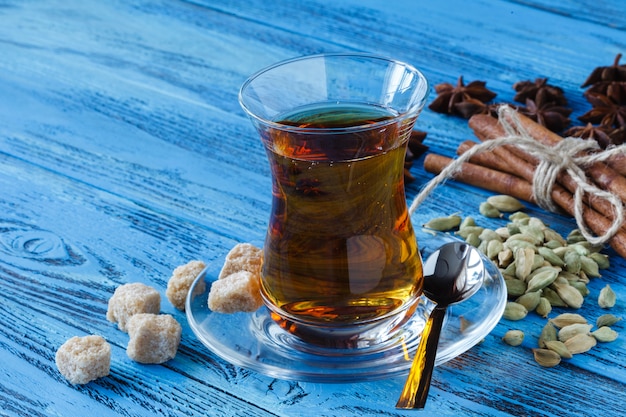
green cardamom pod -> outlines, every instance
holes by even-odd
[[[585,273],[588,277],[598,277],[600,276],[598,263],[591,258],[587,256],[581,256],[580,258],[581,264],[581,268]]]
[[[515,212],[526,207],[519,201],[515,198],[511,196],[505,195],[495,195],[497,196],[492,196],[487,199],[487,202],[497,209],[502,212]]]
[[[602,308],[611,308],[615,305],[616,301],[616,295],[608,283],[600,292],[598,299],[598,305]]]
[[[490,203],[488,202],[482,202],[479,206],[479,213],[484,216],[490,218],[498,218],[503,217],[502,213],[495,207]]]
[[[575,323],[565,326],[558,331],[558,340],[565,342],[570,339],[580,334],[589,335],[591,330],[592,326],[591,324],[581,323]]]
[[[597,318],[596,323],[596,327],[611,326],[623,319],[611,314],[604,314]]]
[[[456,232],[456,236],[457,235],[464,239],[471,233],[472,233],[476,234],[480,236],[480,234],[484,229],[484,227],[476,226],[466,226],[460,229]]]
[[[476,226],[475,220],[473,217],[469,216],[466,216],[462,221],[459,226],[459,229],[461,229],[465,227],[474,226]]]
[[[465,240],[468,244],[477,248],[481,243],[481,241],[477,234],[475,233],[469,233],[465,239]]]
[[[535,312],[539,315],[544,318],[547,318],[550,313],[551,313],[552,309],[552,307],[548,299],[544,297],[540,297],[539,303],[535,309]]]
[[[510,330],[505,333],[505,334],[502,339],[504,342],[511,346],[518,346],[522,344],[524,337],[524,333],[520,330]]]
[[[539,337],[538,342],[539,347],[544,348],[546,347],[546,342],[551,341],[558,340],[557,330],[551,322],[547,322],[544,326]]]
[[[603,254],[596,252],[589,254],[590,258],[597,263],[599,269],[606,269],[610,267],[610,263],[608,255]]]
[[[618,333],[609,327],[604,325],[590,334],[599,342],[611,342],[617,339]]]
[[[596,346],[597,342],[596,338],[586,333],[579,333],[563,342],[568,350],[573,354],[583,353],[588,351],[595,346]]]
[[[459,226],[461,222],[461,217],[455,214],[445,217],[441,217],[433,218],[423,225],[426,228],[438,231],[449,231]]]
[[[568,306],[552,288],[548,287],[547,287],[543,289],[543,291],[542,295],[549,300],[550,303],[552,307],[568,307]]]
[[[569,359],[573,357],[572,353],[568,350],[567,346],[562,342],[557,340],[555,341],[548,341],[544,344],[546,344],[546,348],[555,352],[562,358],[566,358]]]
[[[507,302],[504,310],[503,317],[509,320],[513,321],[517,321],[522,319],[526,317],[528,310],[522,305],[518,303],[514,302]]]
[[[500,253],[504,250],[503,243],[496,239],[493,239],[488,241],[487,248],[487,255],[489,259],[497,259],[499,253]]]
[[[558,365],[561,361],[561,356],[557,353],[551,350],[547,349],[533,349],[533,354],[536,362],[540,365],[544,367],[553,367]]]
[[[551,323],[558,328],[562,328],[572,324],[588,324],[588,321],[582,315],[574,313],[563,313],[549,320]]]
[[[552,265],[562,267],[566,264],[564,262],[559,256],[555,254],[553,250],[545,246],[543,246],[538,248],[538,254],[540,255],[547,261]]]
[[[514,298],[518,297],[522,295],[526,292],[527,285],[524,281],[516,279],[505,279],[506,288],[507,290],[507,294],[509,298]]]
[[[557,293],[562,300],[570,307],[578,309],[583,305],[584,299],[581,293],[577,289],[573,287],[566,281],[566,283],[553,283],[552,287]]]
[[[541,297],[541,290],[537,291],[527,292],[516,299],[515,302],[522,305],[529,311],[534,311],[539,304]]]
[[[528,283],[527,292],[532,292],[536,291],[541,290],[552,284],[558,276],[558,271],[552,268],[550,268],[541,271],[529,278]]]
[[[519,248],[514,252],[514,256],[516,264],[515,276],[519,279],[524,280],[529,276],[532,271],[534,257],[535,251],[531,248]]]

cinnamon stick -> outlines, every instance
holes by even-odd
[[[536,167],[536,165],[532,164],[503,148],[497,148],[491,151],[479,153],[471,158],[470,161],[489,168],[492,168],[519,176],[532,184]],[[614,213],[612,205],[603,199],[585,197],[584,198],[586,204],[605,216],[612,222],[614,218]],[[560,192],[563,187],[572,194],[575,193],[577,186],[574,180],[569,175],[562,173],[557,177],[557,182],[554,186]],[[476,144],[471,141],[465,141],[458,146],[457,153],[460,154],[464,153]],[[621,227],[626,233],[626,223]]]
[[[454,178],[459,181],[498,193],[511,195],[519,199],[534,203],[531,184],[525,180],[510,174],[494,170],[470,163],[463,163],[460,170],[455,174]],[[583,211],[583,218],[590,229],[595,233],[600,235],[611,226],[610,220],[590,207]],[[571,193],[561,187],[554,187],[552,191],[552,199],[570,215],[574,217],[574,200]],[[434,154],[428,154],[424,161],[424,168],[429,172],[436,174],[440,173],[453,159]],[[609,243],[620,256],[626,258],[626,233],[621,230],[613,236]]]
[[[522,200],[535,203],[533,196],[531,184],[521,178],[502,172],[471,163],[463,163],[461,170],[453,177],[464,183],[493,191],[497,193],[510,195]],[[424,162],[424,167],[426,171],[437,174],[443,170],[453,159],[432,153],[426,155]]]
[[[626,178],[615,171],[604,163],[595,163],[585,168],[586,173],[602,188],[620,197],[621,200],[626,203]],[[535,122],[529,118],[523,115],[518,113],[519,120],[522,126],[533,138],[542,143],[549,146],[554,146],[564,139],[563,138],[545,127]]]
[[[616,156],[610,157],[606,162],[613,170],[617,172],[621,175],[626,177],[626,156],[622,155],[618,155]]]

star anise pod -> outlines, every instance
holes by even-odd
[[[557,133],[563,131],[570,123],[569,115],[571,114],[572,109],[558,105],[553,102],[537,102],[527,98],[525,107],[519,107],[518,111],[523,114],[552,131]]]
[[[593,108],[578,118],[583,122],[603,125],[605,126],[618,128],[626,126],[626,105],[622,105],[615,101],[614,100],[612,95],[611,97],[597,93],[590,93],[586,95],[587,100],[592,104]]]
[[[595,68],[581,87],[585,87],[601,82],[622,81],[626,81],[626,65],[619,65],[619,62],[623,54],[618,53],[615,58],[613,65],[609,66],[599,67]]]
[[[466,119],[468,119],[475,114],[481,114],[487,112],[487,105],[481,101],[477,99],[473,98],[467,98],[461,102],[455,103],[454,107],[455,113]]]
[[[547,83],[547,78],[537,78],[534,82],[530,81],[521,81],[514,84],[513,87],[517,93],[513,99],[518,102],[523,103],[528,99],[530,99],[536,102],[553,102],[559,105],[567,105],[567,100],[562,89]]]
[[[601,148],[606,149],[608,146],[616,144],[610,134],[617,130],[606,126],[598,126],[588,123],[584,126],[574,126],[570,128],[563,133],[563,136],[568,137],[577,137],[596,141]]]
[[[463,77],[459,76],[456,86],[449,83],[442,83],[435,86],[435,90],[438,95],[429,106],[430,110],[440,113],[457,115],[463,117],[467,117],[469,106],[456,106],[460,103],[471,100],[477,100],[478,102],[485,103],[493,99],[497,94],[486,88],[486,82],[482,81],[473,81],[464,86]]]
[[[615,102],[621,104],[626,104],[626,81],[618,82],[614,81],[610,82],[600,82],[595,84],[587,89],[584,94],[585,98],[589,94],[593,93],[597,93],[612,97]]]

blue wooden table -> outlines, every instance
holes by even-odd
[[[617,53],[626,53],[626,16],[624,0],[587,1],[511,0],[386,1],[374,0],[295,1],[127,0],[1,0],[0,11],[0,416],[401,416],[406,415],[565,416],[626,415],[626,329],[616,324],[620,337],[549,369],[536,365],[531,350],[545,321],[536,315],[515,323],[502,320],[481,344],[435,370],[429,401],[424,411],[397,411],[394,406],[405,379],[401,376],[372,382],[329,384],[274,379],[224,362],[202,345],[187,324],[185,315],[166,302],[164,292],[173,268],[197,258],[214,267],[237,242],[262,243],[270,209],[270,173],[262,145],[236,100],[239,87],[252,72],[279,60],[315,52],[360,51],[394,57],[419,67],[432,83],[485,80],[501,101],[512,101],[514,82],[542,77],[563,88],[576,117],[589,109],[579,86],[595,66],[611,64]],[[107,301],[117,286],[130,282],[144,282],[163,294],[162,312],[172,314],[183,326],[182,342],[176,358],[162,365],[140,365],[126,357],[127,335],[106,320]],[[88,384],[73,386],[60,375],[55,366],[55,352],[68,337],[100,334],[112,344],[111,375]],[[492,193],[451,181],[431,195],[413,217],[416,225],[434,216],[457,212],[478,217],[478,204]],[[416,126],[426,132],[430,151],[453,157],[458,143],[474,137],[465,120],[426,110]],[[609,250],[612,266],[590,284],[592,300],[607,283],[616,291],[618,301],[611,313],[626,318],[626,261]],[[528,205],[528,211],[564,234],[575,227],[574,220]],[[434,176],[424,171],[421,158],[410,169],[417,180],[407,186],[409,200]],[[523,329],[529,336],[522,346],[513,348],[500,340],[510,328]],[[603,312],[591,300],[580,312],[593,319]],[[497,220],[484,220],[485,225],[497,227]]]

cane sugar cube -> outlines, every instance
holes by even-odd
[[[205,267],[205,262],[195,260],[175,268],[168,282],[166,293],[166,297],[178,310],[185,311],[185,304],[188,292],[195,279]],[[202,280],[197,286],[198,293],[204,292],[205,288],[204,282]]]
[[[134,361],[145,364],[160,364],[168,361],[174,358],[177,352],[181,337],[182,330],[181,326],[171,315],[163,314],[162,315],[141,313],[133,315],[128,321],[127,325],[128,333],[130,338],[127,348],[127,355]]]
[[[134,315],[142,313],[147,313],[158,314],[160,310],[160,295],[157,290],[147,285],[140,283],[130,283],[119,286],[109,300],[108,305],[108,310],[106,316],[107,320],[117,324],[119,329],[125,332],[127,331],[127,321]]]
[[[218,278],[222,279],[233,273],[241,271],[247,271],[256,275],[260,275],[261,271],[263,253],[261,249],[249,243],[239,243],[230,250],[226,257],[224,265],[220,273]]]
[[[222,313],[251,312],[255,311],[263,304],[260,291],[260,283],[258,274],[254,274],[248,271],[240,271],[229,275],[222,279],[213,282],[211,288],[208,299],[208,306],[213,311]]]
[[[69,339],[57,350],[55,358],[56,365],[60,373],[72,384],[85,384],[96,379],[109,375],[110,371],[111,355],[111,348],[109,344],[103,337],[95,335],[81,337],[75,336]]]

